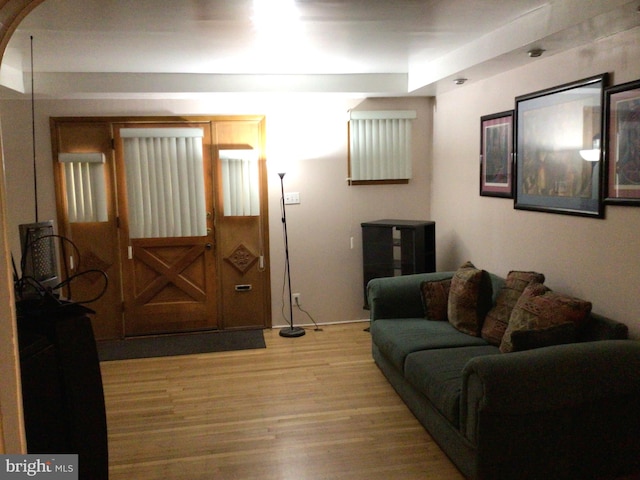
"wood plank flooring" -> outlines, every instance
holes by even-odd
[[[280,337],[277,330],[265,330],[266,349],[101,363],[105,393],[109,439],[111,480],[249,480],[316,480],[463,479],[461,475],[401,401],[371,359],[369,334],[363,331],[367,323],[322,326],[323,331],[308,330],[305,336],[293,339]]]

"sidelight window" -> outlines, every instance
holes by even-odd
[[[256,150],[220,150],[219,155],[221,166],[223,198],[223,212],[225,216],[256,216],[260,214],[259,188],[259,170],[258,155]]]
[[[68,221],[72,223],[89,222],[104,222],[108,220],[105,178],[105,157],[103,153],[60,153],[57,160],[63,164],[66,189],[66,207]]]

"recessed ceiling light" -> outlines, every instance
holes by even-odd
[[[458,85],[462,85],[469,79],[465,78],[457,78],[453,80],[454,84]]]
[[[533,48],[527,52],[529,57],[534,58],[540,57],[545,51],[544,49],[540,48]]]
[[[299,14],[294,0],[253,0],[253,14],[252,19],[255,25],[259,28],[285,29],[299,21]]]

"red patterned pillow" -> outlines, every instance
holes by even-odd
[[[488,342],[493,345],[499,346],[508,324],[513,309],[525,288],[531,283],[544,283],[545,278],[543,274],[535,272],[525,271],[510,271],[506,277],[505,284],[500,291],[496,299],[496,303],[488,313],[483,324],[481,335]]]
[[[511,338],[513,332],[520,331],[543,330],[555,326],[570,322],[574,323],[577,329],[581,326],[591,311],[592,304],[587,301],[553,292],[543,284],[531,284],[526,287],[513,310],[500,346],[501,352],[512,352],[514,348]]]
[[[492,285],[488,272],[478,269],[470,262],[465,262],[455,273],[451,280],[450,291],[448,301],[448,320],[455,328],[464,333],[475,336],[480,336],[482,323],[492,304]]]
[[[446,321],[447,317],[448,300],[451,282],[451,279],[443,279],[445,280],[433,281],[426,281],[421,283],[420,287],[425,314],[425,318],[429,320]]]

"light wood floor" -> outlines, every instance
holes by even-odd
[[[463,479],[460,474],[400,400],[373,362],[370,352],[370,336],[363,330],[367,323],[324,326],[322,331],[307,330],[305,337],[290,339],[280,337],[277,330],[265,330],[266,349],[102,363],[109,435],[110,480],[212,480],[318,480]]]

